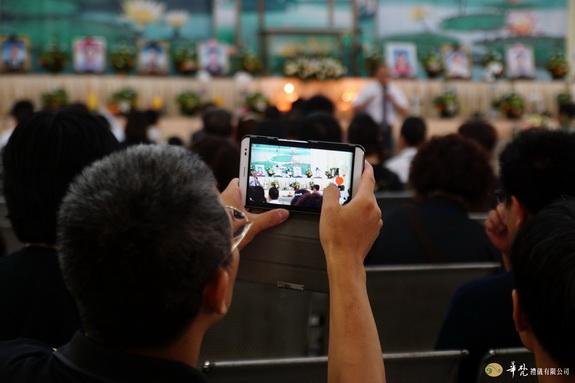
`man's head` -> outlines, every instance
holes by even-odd
[[[72,180],[81,172],[84,167],[117,149],[118,143],[113,134],[94,117],[88,113],[75,110],[63,110],[55,112],[38,112],[17,126],[10,138],[3,152],[4,180],[4,190],[10,221],[19,241],[26,243],[56,244],[56,225],[58,208]]]
[[[384,64],[379,64],[374,70],[373,75],[375,79],[383,85],[387,84],[389,81],[389,72],[386,65]]]
[[[152,348],[172,345],[198,317],[209,319],[208,327],[223,316],[229,304],[238,259],[237,250],[230,255],[231,241],[230,210],[222,205],[213,175],[207,166],[194,154],[185,149],[172,146],[148,146],[140,145],[114,154],[90,166],[73,184],[60,209],[59,235],[61,266],[66,284],[76,300],[84,327],[89,336],[112,346],[130,348]]]
[[[10,111],[10,115],[14,118],[16,124],[19,124],[31,117],[34,112],[34,107],[31,101],[26,100],[22,100],[14,103]]]
[[[568,200],[550,206],[537,213],[522,226],[512,247],[511,258],[515,281],[515,290],[513,294],[514,306],[514,319],[521,338],[526,347],[535,352],[536,360],[540,360],[542,349],[560,368],[575,368],[575,305],[575,200]]]
[[[480,119],[474,119],[466,122],[459,127],[458,133],[479,143],[490,155],[493,151],[497,142],[498,137],[496,129],[487,121]]]
[[[216,107],[213,107],[206,110],[202,116],[203,124],[203,128],[206,134],[224,137],[230,137],[232,133],[232,117],[231,113],[224,109]]]
[[[404,120],[400,132],[400,137],[406,147],[416,147],[423,143],[425,139],[427,129],[425,121],[419,117],[409,117]]]
[[[269,196],[271,200],[277,200],[279,197],[279,189],[276,187],[271,187],[268,192]]]
[[[546,206],[563,197],[575,197],[575,143],[575,135],[563,131],[542,129],[531,129],[523,132],[506,147],[500,156],[500,177],[503,191],[507,197],[507,205],[511,205],[514,197],[524,210],[526,216],[532,215]]]

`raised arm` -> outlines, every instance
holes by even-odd
[[[374,383],[385,382],[385,373],[381,348],[377,331],[366,290],[366,275],[363,262],[366,255],[377,236],[382,225],[381,216],[374,194],[374,179],[372,166],[366,162],[357,194],[350,203],[344,206],[339,205],[339,191],[336,186],[332,185],[325,189],[320,222],[320,238],[325,254],[329,279],[330,299],[330,326],[328,360],[328,379],[329,383],[350,382],[367,382]]]

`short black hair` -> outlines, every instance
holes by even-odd
[[[297,138],[301,140],[314,140],[332,142],[342,142],[342,132],[338,121],[333,115],[323,112],[316,112],[304,118],[299,129]]]
[[[465,138],[458,134],[451,134],[443,136],[436,136],[421,145],[411,164],[409,176],[409,181],[415,190],[418,199],[428,199],[438,192],[460,197],[468,209],[480,208],[490,196],[495,182],[495,178],[486,152],[475,142]]]
[[[559,115],[564,116],[566,116],[571,119],[575,118],[575,103],[571,102],[567,102],[569,103],[563,103],[559,105]]]
[[[279,198],[279,191],[277,187],[271,187],[268,192],[270,199],[275,200]]]
[[[541,345],[558,365],[567,368],[575,368],[575,310],[575,200],[568,200],[547,206],[525,222],[522,226],[513,244],[510,256],[515,280],[515,289],[524,312],[534,334]]]
[[[498,139],[498,135],[496,129],[488,121],[481,119],[473,119],[467,121],[459,127],[458,132],[460,134],[479,143],[484,149],[491,153],[495,147]]]
[[[327,97],[323,95],[315,95],[310,98],[306,100],[303,106],[304,114],[309,115],[313,113],[321,112],[333,115],[335,110],[335,106],[333,102]]]
[[[190,146],[190,150],[198,154],[203,161],[210,167],[216,179],[218,188],[221,191],[225,190],[232,179],[239,176],[240,158],[240,151],[236,144],[229,139],[217,136],[207,135],[195,142]]]
[[[355,114],[350,123],[347,133],[349,143],[358,144],[362,146],[365,150],[366,156],[376,154],[381,162],[383,162],[384,156],[382,146],[382,140],[383,138],[378,125],[368,113],[360,112]]]
[[[575,198],[575,145],[575,135],[564,131],[539,128],[524,131],[505,147],[500,156],[500,178],[503,191],[508,195],[514,196],[527,207],[529,213],[534,214],[544,207],[563,197],[567,196]]]
[[[17,124],[21,123],[31,117],[34,112],[34,106],[32,102],[28,100],[22,100],[15,102],[10,111],[10,115],[15,119]]]
[[[415,147],[420,145],[424,141],[426,136],[427,128],[425,121],[421,118],[412,116],[405,119],[402,124],[400,134],[404,139],[407,145],[411,147]]]
[[[231,232],[229,216],[220,202],[212,173],[199,157],[183,148],[167,145],[137,145],[109,156],[85,170],[71,186],[60,210],[59,244],[60,262],[65,282],[76,300],[84,328],[97,339],[112,346],[133,348],[166,346],[176,340],[197,315],[201,306],[204,287],[220,264],[229,259]]]
[[[231,136],[232,132],[232,116],[230,112],[224,109],[216,107],[211,107],[204,112],[202,116],[203,127],[204,131],[208,134],[225,137]]]
[[[4,183],[4,192],[10,220],[14,231],[19,240],[24,243],[41,243],[52,244],[56,243],[57,211],[70,183],[87,165],[118,149],[119,145],[112,133],[107,129],[91,114],[77,110],[64,109],[56,112],[40,111],[16,127],[3,151]]]

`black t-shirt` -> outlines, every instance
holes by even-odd
[[[207,378],[199,371],[181,362],[148,358],[124,353],[103,347],[90,340],[80,333],[76,333],[70,343],[55,351],[43,343],[29,339],[22,339],[0,342],[0,382],[21,383],[71,383],[75,382],[90,383],[110,383],[114,382],[145,383],[208,383]]]

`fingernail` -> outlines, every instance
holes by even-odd
[[[285,221],[288,217],[289,216],[289,212],[286,210],[277,210],[278,212],[277,214],[281,222]]]

